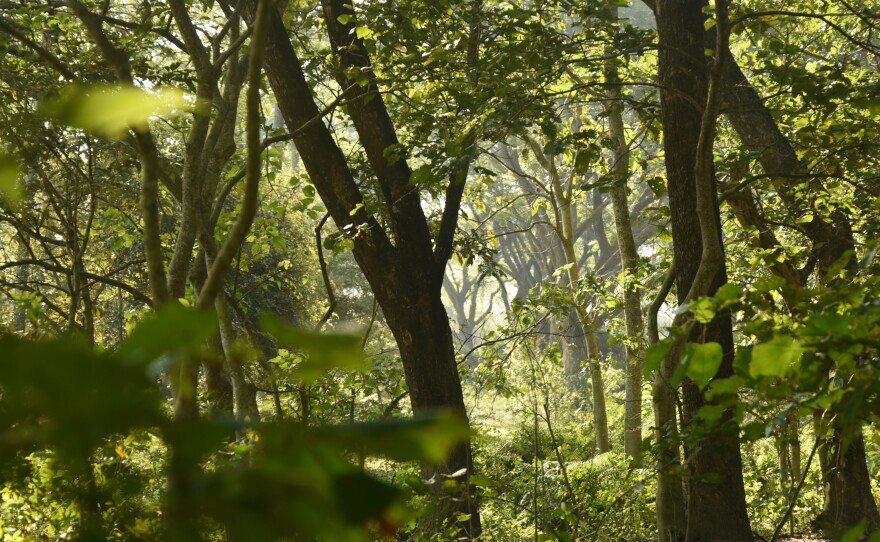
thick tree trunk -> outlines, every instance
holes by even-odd
[[[866,453],[863,435],[859,434],[850,439],[844,439],[838,427],[830,427],[830,433],[821,441],[820,456],[825,460],[820,462],[823,468],[824,494],[824,506],[819,516],[813,521],[813,525],[834,536],[839,536],[848,528],[853,526],[863,520],[867,521],[868,533],[880,527],[880,518],[871,490],[871,478],[866,468],[857,468],[866,465]]]
[[[664,143],[673,240],[673,253],[679,302],[685,302],[700,266],[703,249],[701,224],[697,212],[697,151],[707,93],[707,70],[704,52],[703,3],[698,0],[660,0],[656,11],[660,44],[659,65]],[[690,475],[688,498],[688,536],[694,540],[750,541],[752,536],[746,510],[737,424],[731,422],[729,411],[720,422],[701,429],[700,439],[686,449]],[[706,327],[692,330],[691,341],[716,341],[722,345],[723,359],[716,377],[723,378],[732,375],[733,349],[732,329],[729,314],[721,313]],[[695,412],[707,402],[700,389],[692,382],[686,380],[683,385],[683,426],[696,428]],[[723,261],[709,288],[708,296],[727,281]],[[659,524],[661,536],[680,537],[682,533],[670,532]],[[720,232],[720,217],[716,200],[714,212],[717,231]]]
[[[744,145],[751,150],[758,152],[758,160],[766,173],[779,175],[783,180],[776,183],[777,192],[786,204],[795,209],[806,206],[813,207],[812,201],[802,201],[804,194],[793,190],[796,184],[788,181],[792,176],[806,179],[809,172],[797,156],[790,142],[781,131],[769,111],[732,56],[728,56],[725,63],[724,88],[724,98],[728,105],[725,113]],[[801,225],[813,244],[812,251],[818,262],[820,275],[849,250],[853,249],[852,233],[848,218],[837,211],[831,221],[825,220],[820,213],[815,213],[812,220]],[[846,461],[838,467],[844,478],[851,481],[844,492],[826,491],[825,510],[841,510],[849,503],[863,503],[866,507],[862,512],[863,517],[874,517],[878,515],[876,504],[858,497],[870,491],[870,485],[863,485],[869,476],[866,464],[853,457],[853,461]],[[821,465],[825,486],[833,484],[830,462],[822,461]],[[657,14],[658,1],[652,0],[642,0]],[[863,435],[854,436],[855,445],[864,447]],[[711,40],[714,28],[707,31],[707,40]],[[844,493],[851,490],[856,494],[850,498]],[[835,439],[839,432],[835,430],[830,438]],[[828,524],[821,515],[818,522]]]
[[[467,417],[454,351],[453,337],[446,312],[439,295],[432,286],[409,282],[394,285],[377,296],[387,323],[399,347],[413,412],[417,414],[427,414],[440,410],[449,410],[466,421]],[[443,521],[452,519],[468,536],[475,537],[480,533],[480,517],[473,489],[469,484],[469,479],[474,470],[470,442],[458,444],[444,464],[423,464],[422,478],[432,484],[432,491],[438,500],[436,507],[421,527],[428,532],[438,532]],[[458,489],[451,492],[441,486],[451,478],[458,482]],[[393,296],[387,295],[392,290],[397,293]],[[459,472],[455,478],[450,477]]]

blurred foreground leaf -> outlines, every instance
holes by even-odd
[[[0,339],[0,351],[4,354],[0,369],[0,430],[7,435],[29,435],[34,441],[55,447],[61,456],[84,458],[106,438],[114,434],[127,432],[133,428],[154,426],[162,421],[159,390],[140,368],[126,365],[110,355],[96,352],[79,337],[66,337],[43,342],[34,342],[10,336]],[[3,438],[0,447],[6,447],[11,441]],[[13,451],[14,444],[3,452]]]
[[[450,413],[441,413],[431,417],[384,421],[327,427],[319,430],[336,440],[341,445],[369,456],[381,455],[397,461],[412,461],[421,460],[435,463],[439,463],[445,460],[455,445],[470,438],[467,424],[462,418]]]
[[[0,198],[15,206],[21,199],[21,191],[19,183],[19,179],[21,172],[21,166],[14,158],[0,154]]]
[[[799,342],[787,335],[780,335],[767,342],[754,346],[751,353],[751,363],[749,369],[751,377],[766,376],[782,377],[788,369],[800,360],[803,350]]]
[[[117,349],[117,355],[133,365],[145,365],[159,360],[158,366],[152,367],[152,372],[157,375],[159,370],[174,362],[178,356],[199,351],[207,340],[217,332],[217,324],[216,315],[209,311],[198,311],[186,308],[176,303],[171,303],[161,308],[158,312],[142,321],[138,325]]]
[[[61,123],[111,138],[119,138],[130,128],[146,128],[151,117],[156,116],[166,116],[187,111],[194,107],[181,90],[166,88],[151,91],[127,85],[102,85],[88,86],[72,85],[58,98],[42,105],[42,112]]]
[[[123,499],[113,505],[119,511],[139,501],[152,501],[151,506],[130,508],[132,522],[156,520],[151,508],[174,505],[175,514],[207,520],[230,540],[267,541],[282,539],[315,539],[356,542],[376,539],[376,531],[390,536],[411,517],[404,504],[404,490],[367,472],[355,462],[355,457],[380,456],[399,461],[443,462],[456,445],[470,436],[466,421],[447,412],[413,419],[335,426],[315,427],[289,422],[250,424],[229,418],[180,420],[169,418],[156,368],[166,365],[155,360],[174,360],[184,355],[197,355],[217,328],[214,315],[170,304],[140,323],[115,351],[99,351],[75,335],[36,343],[13,336],[0,337],[0,465],[21,481],[36,477],[26,467],[28,456],[51,455],[52,484],[63,478],[74,519],[73,537],[100,539],[111,530],[110,520],[94,512],[111,498]],[[363,364],[358,336],[349,335],[321,335],[270,323],[268,327],[308,356],[303,374],[318,375],[333,367],[351,368]],[[154,482],[150,473],[139,469],[143,452],[131,444],[130,435],[149,434],[157,443],[157,452],[169,458],[167,483],[152,496],[144,493]],[[153,525],[158,539],[187,539],[186,527],[171,522]],[[97,482],[89,482],[93,472],[101,472]]]
[[[262,327],[281,343],[302,353],[306,359],[293,370],[294,376],[306,383],[311,383],[323,376],[333,369],[362,370],[367,367],[367,360],[361,350],[361,337],[354,334],[332,333],[320,333],[288,325],[273,317],[267,316],[262,319]]]

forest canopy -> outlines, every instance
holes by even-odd
[[[366,0],[1,0],[0,13],[0,537],[4,540],[425,540],[766,541],[812,539],[880,542],[880,219],[880,9],[870,1],[552,0],[545,2]]]

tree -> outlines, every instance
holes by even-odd
[[[699,296],[712,295],[727,281],[721,238],[720,218],[712,164],[715,117],[718,108],[720,75],[716,75],[707,90],[707,71],[704,53],[704,17],[700,0],[658,2],[656,12],[660,51],[658,64],[667,180],[670,202],[676,287],[680,306],[692,302]],[[690,378],[683,382],[683,428],[697,435],[698,439],[686,445],[686,460],[688,464],[687,531],[697,539],[750,540],[752,536],[746,511],[737,425],[728,411],[719,422],[709,423],[705,433],[693,430],[701,424],[699,409],[708,403],[702,391]],[[714,378],[725,378],[733,374],[733,339],[730,317],[723,312],[705,326],[686,330],[687,340],[720,344],[720,364]],[[683,536],[681,518],[682,503],[668,502],[669,509],[658,512],[658,530],[664,539],[673,540]],[[722,51],[727,47],[723,0],[716,3],[716,24],[722,27],[715,50],[715,73],[720,74]],[[656,390],[655,402],[662,396],[660,410],[668,413],[669,392]],[[675,358],[682,351],[673,347],[667,357]],[[667,369],[661,375],[660,380],[673,377]],[[658,383],[654,388],[669,386],[671,381]],[[659,428],[675,422],[663,419]],[[683,323],[683,318],[676,317],[677,325]],[[664,491],[658,483],[658,496]]]
[[[581,271],[575,248],[575,220],[573,212],[573,198],[576,187],[575,182],[577,170],[573,167],[565,175],[557,169],[555,156],[546,155],[541,146],[533,139],[527,136],[526,141],[547,176],[548,183],[542,183],[544,191],[548,196],[552,211],[551,225],[563,249],[565,273],[568,279],[568,286],[578,320],[586,340],[591,389],[592,394],[593,416],[598,454],[605,453],[611,449],[608,427],[605,393],[597,334],[597,316],[588,312],[585,296],[581,301]]]
[[[379,186],[379,199],[383,201],[391,237],[375,216],[352,173],[345,156],[320,118],[321,114],[277,11],[269,16],[266,72],[282,113],[304,165],[338,228],[352,238],[354,257],[369,282],[400,349],[413,411],[419,413],[447,407],[465,420],[467,416],[454,351],[453,337],[440,295],[445,268],[452,253],[452,245],[473,143],[473,135],[455,143],[463,163],[451,170],[442,217],[436,236],[432,235],[417,190],[411,189],[413,171],[401,153],[400,142],[377,84],[363,40],[356,32],[358,17],[352,8],[336,0],[322,2],[329,40],[339,65],[337,76],[351,118]],[[468,480],[474,469],[470,444],[459,445],[443,465],[425,465],[422,476],[440,488],[447,477],[454,475],[465,491],[453,493],[440,507],[428,529],[437,530],[443,521],[451,521],[473,537],[480,533],[479,511]],[[479,51],[479,1],[474,7],[469,37],[474,56]],[[257,2],[247,3],[250,20],[255,17]]]
[[[849,447],[841,441],[841,427],[831,424],[828,436],[816,436],[825,440],[819,453],[827,458],[822,461],[825,502],[819,521],[830,531],[834,532],[853,525],[863,518],[868,518],[871,525],[880,525],[880,516],[871,494],[870,479],[864,457],[864,443],[861,434],[856,435]],[[758,160],[765,173],[783,179],[790,178],[809,179],[811,175],[777,125],[771,114],[732,57],[726,61],[725,79],[725,97],[731,106],[726,114],[745,147],[757,153]],[[789,182],[783,181],[777,184],[778,193],[786,203],[794,208],[805,206],[816,211],[810,220],[803,222],[804,232],[812,244],[809,261],[816,262],[820,283],[826,283],[833,268],[844,260],[849,261],[847,265],[851,271],[855,263],[853,233],[849,218],[838,209],[827,218],[817,209],[815,201],[804,201],[804,192],[796,189]],[[810,263],[796,274],[782,271],[784,278],[795,285],[803,284],[804,271],[810,271]]]
[[[626,347],[626,395],[624,437],[624,452],[638,463],[640,456],[641,439],[642,379],[643,366],[642,358],[644,327],[642,315],[641,294],[636,283],[639,261],[639,257],[631,223],[628,193],[629,166],[631,155],[623,120],[624,105],[620,85],[619,69],[615,58],[606,62],[605,75],[609,88],[609,100],[606,108],[613,155],[610,169],[613,173],[611,192],[615,229],[622,270],[626,272],[623,297],[627,339]],[[618,18],[617,8],[613,7],[611,15],[614,21]]]

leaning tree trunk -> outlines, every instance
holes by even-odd
[[[849,447],[843,445],[841,428],[833,422],[828,437],[823,439],[820,454],[829,458],[822,470],[825,500],[822,512],[816,522],[829,531],[839,531],[853,525],[864,518],[875,527],[880,527],[880,514],[871,494],[870,476],[864,455],[864,436],[857,430]],[[726,64],[725,98],[730,105],[725,113],[744,145],[749,149],[758,153],[758,160],[765,172],[787,178],[801,176],[808,179],[809,171],[797,156],[791,144],[779,128],[765,104],[732,58]],[[830,221],[821,213],[814,213],[813,219],[800,225],[812,244],[812,252],[818,263],[818,272],[822,280],[829,268],[854,248],[852,229],[848,217],[836,210]],[[802,207],[815,208],[815,203],[793,189],[793,183],[783,179],[777,186],[777,191],[787,206],[794,208]]]
[[[702,224],[699,216],[697,166],[711,169],[711,164],[698,164],[698,146],[705,129],[702,106],[707,103],[707,69],[704,50],[703,3],[699,0],[660,0],[656,11],[659,40],[659,76],[665,155],[670,206],[677,293],[680,304],[689,298],[703,258],[704,244],[702,234],[708,224]],[[737,426],[728,410],[720,421],[702,429],[701,438],[685,448],[689,467],[688,518],[687,535],[694,540],[710,540],[751,541],[752,535],[747,515]],[[705,327],[695,326],[689,338],[694,342],[717,342],[722,346],[723,357],[716,378],[724,378],[733,374],[733,341],[730,315],[723,312]],[[696,412],[707,403],[704,395],[694,382],[687,380],[683,383],[683,426],[696,428]],[[704,295],[711,295],[727,280],[724,262],[722,257]],[[720,247],[720,216],[714,186],[712,190],[714,227]],[[668,533],[661,529],[660,536],[680,537],[682,533]]]

